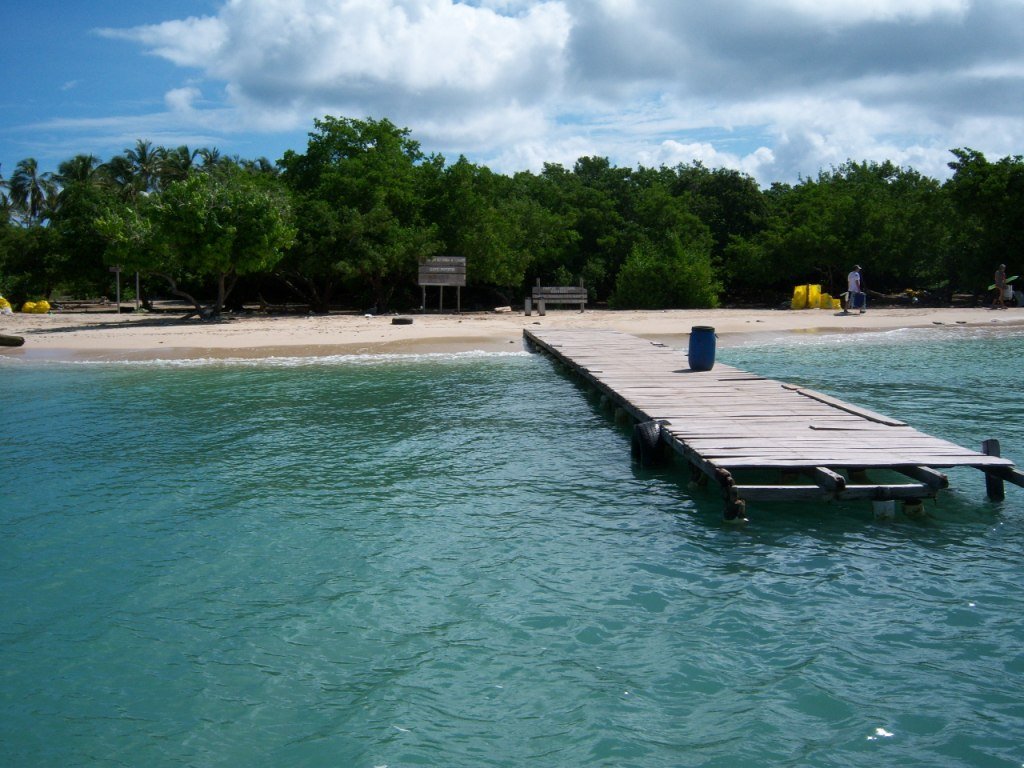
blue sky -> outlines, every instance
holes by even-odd
[[[40,0],[3,5],[0,101],[0,171],[9,176],[18,160],[34,156],[45,170],[82,151],[106,160],[143,138],[165,146],[217,147],[223,154],[277,160],[287,148],[302,150],[315,116],[386,117],[409,129],[425,150],[455,160],[460,153],[497,171],[539,170],[544,161],[570,165],[581,155],[604,155],[620,166],[702,163],[746,171],[764,185],[812,175],[848,160],[890,160],[942,179],[953,147],[972,147],[993,158],[1024,153],[1024,0],[326,0],[140,0],[132,4],[102,0]]]

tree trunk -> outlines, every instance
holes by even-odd
[[[182,319],[186,319],[198,315],[202,318],[203,312],[203,307],[193,296],[179,289],[176,281],[172,276],[161,273],[153,273],[158,277],[164,279],[168,284],[172,294],[181,298],[192,304],[194,308],[192,312],[187,313]]]
[[[301,300],[309,305],[313,312],[326,315],[330,310],[330,304],[334,291],[334,281],[325,277],[321,289],[313,278],[298,274],[289,275],[277,272],[277,278],[294,294]]]

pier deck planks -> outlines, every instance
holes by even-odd
[[[942,476],[926,468],[970,467],[1016,473],[1010,460],[974,451],[916,430],[902,422],[825,395],[717,363],[711,371],[691,371],[685,355],[664,345],[614,331],[596,330],[524,330],[526,339],[579,373],[639,421],[659,421],[672,446],[711,476],[730,477],[733,471],[775,469],[825,476],[831,495],[846,498],[900,498],[933,496],[938,482],[904,486],[846,484],[843,478],[828,480],[830,470],[891,469],[930,478]],[[788,497],[784,487],[747,486],[749,498],[805,498],[808,486],[793,486]],[[736,485],[733,497],[742,495],[744,487]]]

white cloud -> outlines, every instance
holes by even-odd
[[[464,101],[472,96],[493,105],[514,99],[529,103],[546,91],[546,83],[557,79],[560,53],[566,42],[570,20],[564,8],[557,2],[535,4],[516,17],[447,0],[232,0],[217,17],[166,23],[107,33],[135,40],[173,63],[204,69],[210,77],[228,81],[237,96],[277,104],[299,104],[359,97],[366,100],[396,101],[423,98]]]
[[[168,108],[171,112],[186,113],[192,111],[194,103],[201,95],[200,89],[193,87],[182,87],[184,88],[173,89],[165,94],[164,100]]]
[[[215,15],[101,33],[137,43],[146,51],[187,69],[188,84],[165,94],[165,126],[231,137],[245,130],[277,134],[309,127],[322,114],[386,117],[410,128],[426,150],[466,155],[499,171],[538,170],[544,161],[570,165],[581,155],[604,155],[621,166],[699,161],[741,169],[763,182],[791,181],[852,159],[889,159],[941,177],[950,147],[970,146],[992,154],[1019,154],[1024,138],[1024,4],[1019,0],[738,0],[718,3],[642,0],[227,0]]]
[[[99,34],[110,38],[130,40],[141,43],[154,54],[168,59],[176,64],[187,67],[202,67],[203,62],[217,59],[223,49],[229,30],[220,18],[200,18],[190,17],[184,20],[168,21],[160,24],[129,29],[116,29],[106,28],[98,30]]]
[[[771,169],[775,162],[774,152],[766,147],[759,147],[752,152],[743,156],[721,151],[709,142],[682,143],[674,140],[665,140],[650,157],[642,158],[641,163],[647,166],[663,166],[671,167],[681,164],[690,164],[698,162],[709,168],[727,167],[736,169],[755,177],[761,176],[764,170]]]

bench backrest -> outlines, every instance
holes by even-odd
[[[544,300],[549,303],[586,303],[587,299],[587,289],[582,286],[534,286],[532,289],[532,298],[535,300]]]

